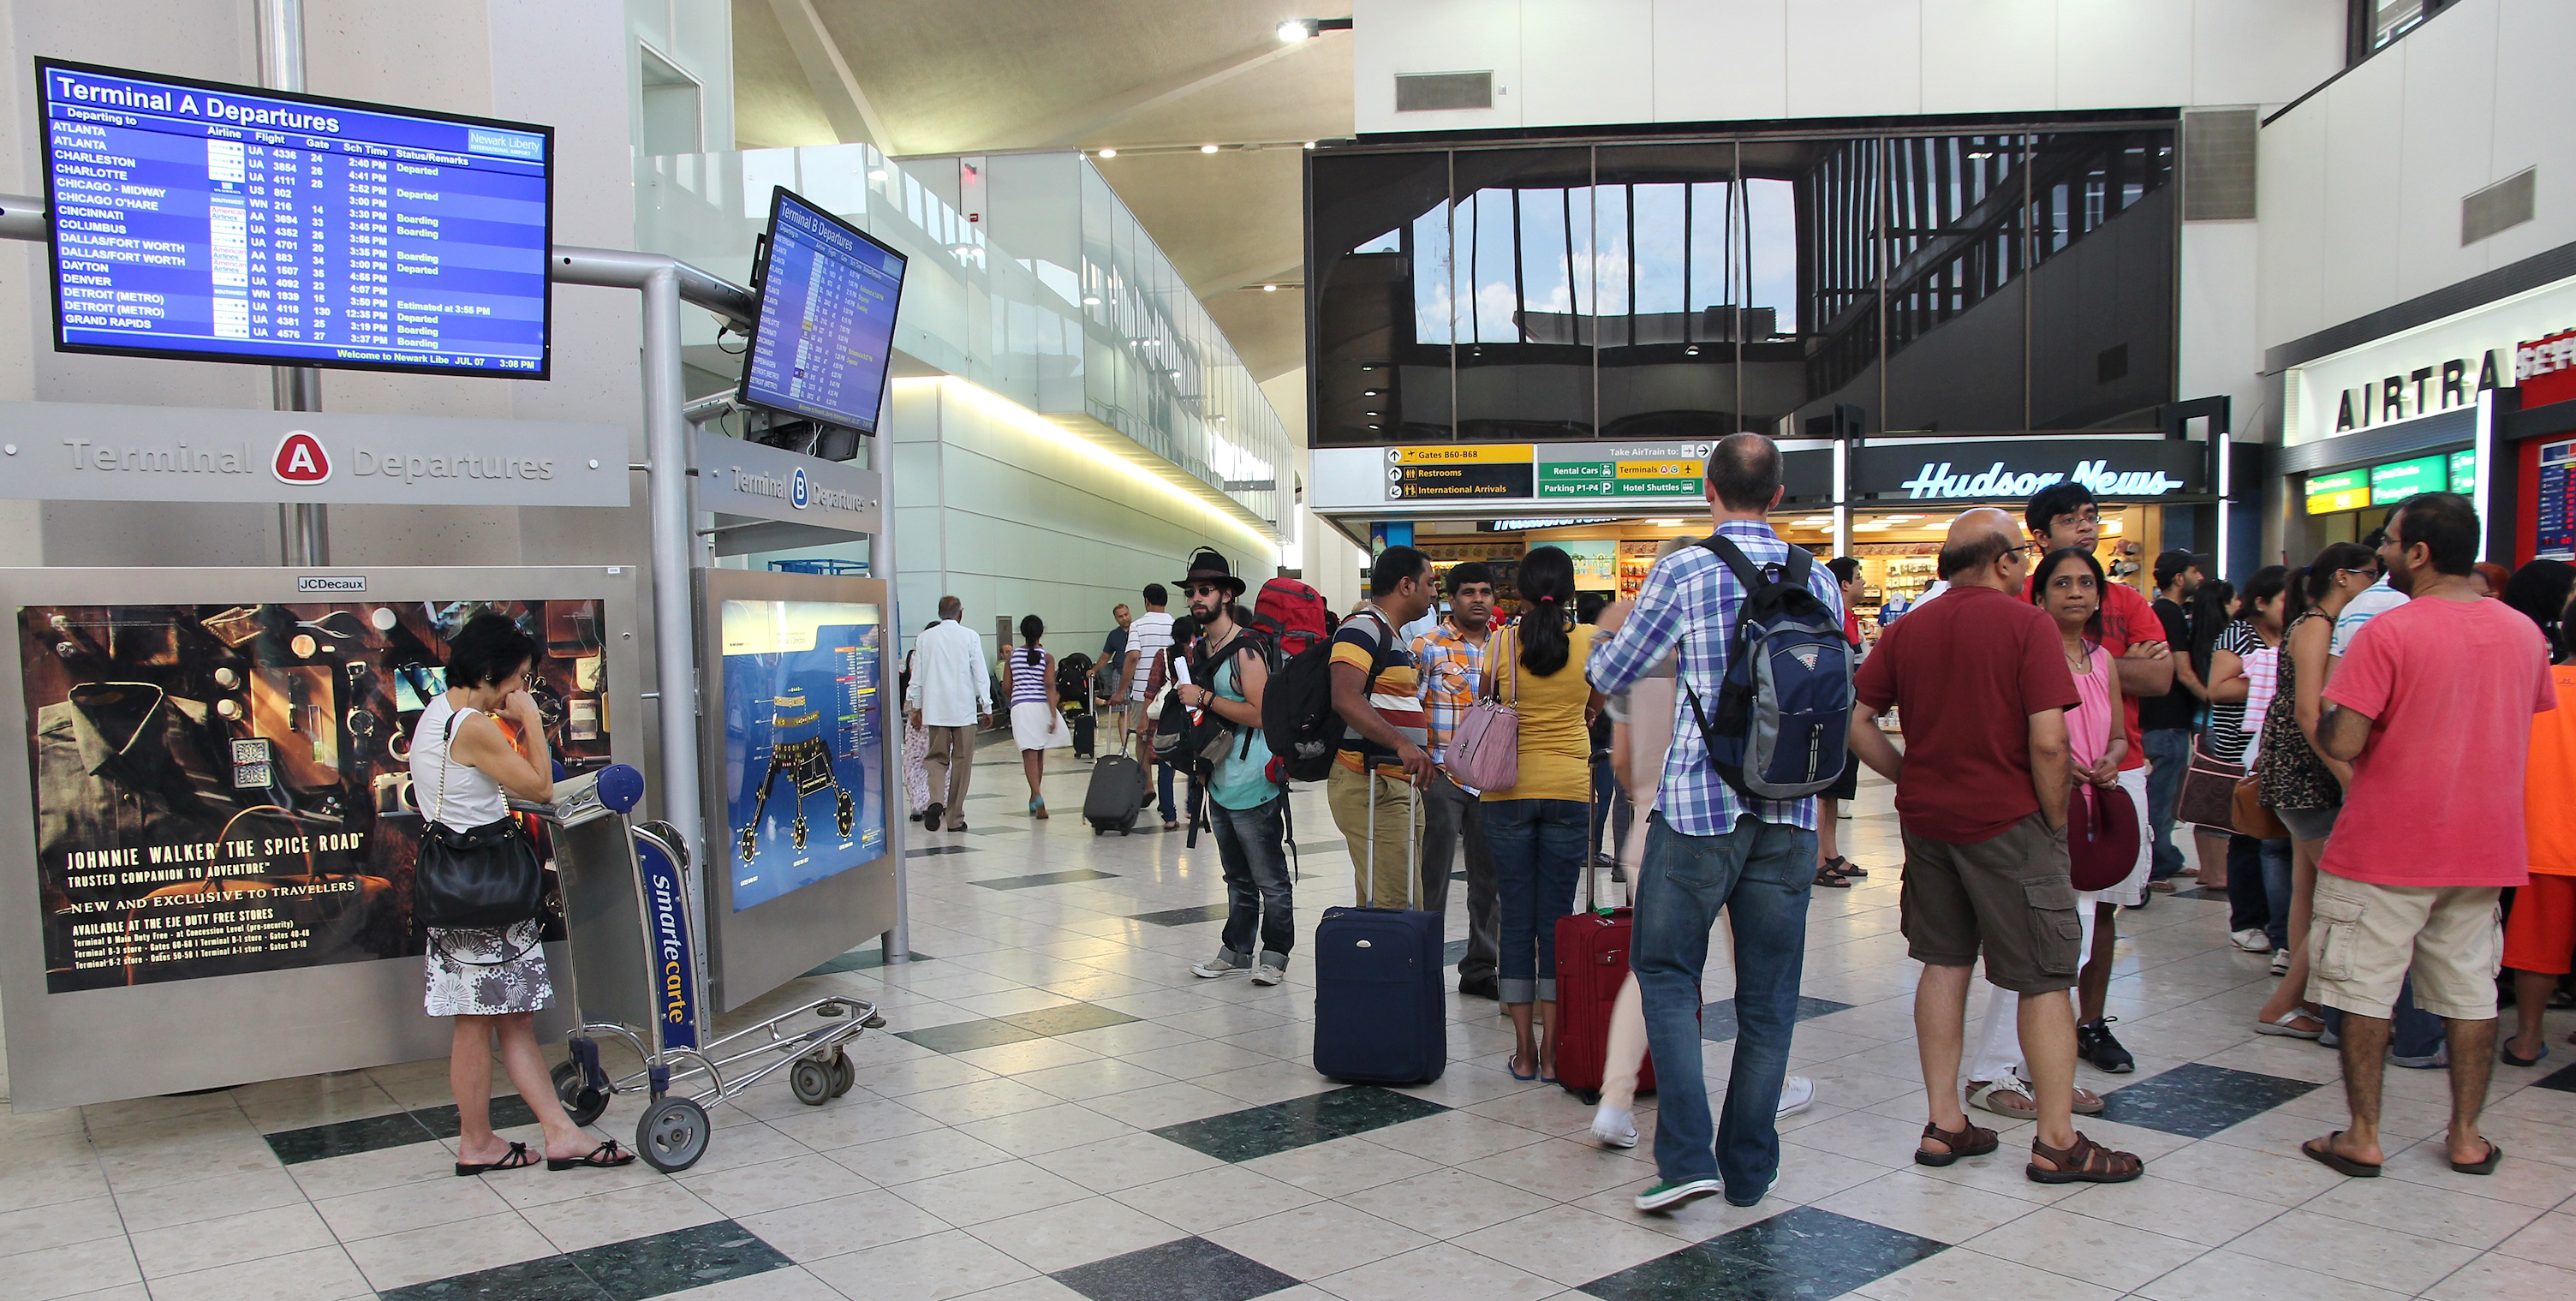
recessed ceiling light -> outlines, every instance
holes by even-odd
[[[1366,411],[1365,415],[1372,418],[1380,417],[1383,412],[1375,411]]]
[[[1699,346],[1693,345],[1686,348],[1685,355],[1690,356],[1696,356],[1700,354]]]
[[[1363,391],[1363,396],[1368,397],[1382,396],[1384,390],[1372,389],[1367,389]]]
[[[1309,140],[1302,146],[1306,149],[1311,150],[1316,148],[1318,142],[1313,140]]]
[[[1102,148],[1097,153],[1097,157],[1104,159],[1115,159],[1118,155],[1118,151],[1114,148]]]
[[[1083,306],[1097,306],[1101,304],[1102,299],[1095,295],[1086,295],[1081,299]]]
[[[1377,430],[1382,429],[1382,425],[1376,424],[1370,424],[1368,427],[1373,430]]]
[[[1280,286],[1274,283],[1266,283],[1261,286],[1263,292],[1276,292]]]
[[[1374,367],[1371,365],[1364,364],[1359,368],[1364,372],[1374,371]]]
[[[1219,152],[1220,146],[1213,144],[1203,144],[1200,148],[1200,152],[1204,154],[1213,154]]]

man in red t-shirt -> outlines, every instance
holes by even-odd
[[[2140,698],[2167,694],[2173,687],[2174,661],[2154,604],[2133,585],[2113,580],[2102,593],[2101,644],[2117,666],[2128,747],[2119,775],[2121,789],[2128,793],[2142,826],[2149,822],[2148,755],[2141,728]],[[2107,890],[2096,892],[2092,945],[2078,982],[2078,1054],[2106,1073],[2134,1071],[2134,1056],[2111,1034],[2105,1012],[2117,937],[2118,908],[2147,904],[2153,858],[2152,843],[2142,836],[2137,859],[2129,876]],[[2090,488],[2069,480],[2045,487],[2031,498],[2024,515],[2039,557],[2062,548],[2094,553],[2100,540],[2100,507]],[[2029,601],[2027,582],[2021,594]]]
[[[2341,1050],[2350,1127],[2302,1145],[2310,1156],[2348,1175],[2377,1176],[2384,1154],[2379,1141],[2380,1088],[2394,1002],[2411,966],[2415,1003],[2447,1021],[2452,1106],[2447,1155],[2455,1172],[2490,1175],[2502,1153],[2477,1127],[2496,1049],[2498,943],[2493,917],[2500,888],[2527,882],[2524,794],[2532,715],[2556,707],[2546,647],[2535,623],[2501,602],[2481,600],[2470,586],[2481,522],[2466,499],[2448,492],[2410,497],[2391,518],[2380,554],[2393,587],[2412,599],[2372,619],[2353,639],[2325,688],[2318,737],[2324,751],[2353,767],[2343,811],[2321,859],[2308,946],[2314,956],[2308,996],[2344,1012]],[[2406,846],[2438,847],[2437,852],[2403,852]]]
[[[2080,930],[2064,832],[2072,778],[2065,711],[2080,702],[2054,621],[2019,596],[2029,573],[2029,548],[2008,513],[1981,507],[1953,522],[1938,562],[1950,591],[1888,628],[1858,674],[1849,744],[1865,763],[1893,781],[1906,854],[1901,899],[1902,928],[1911,956],[1926,964],[1916,993],[1915,1022],[1930,1117],[1914,1159],[1932,1167],[1996,1150],[1998,1136],[1967,1121],[1958,1089],[1967,990],[1981,949],[1990,983],[2027,996],[2019,1000],[2018,1029],[2038,1116],[2027,1174],[2035,1183],[2124,1182],[2142,1172],[2136,1156],[2104,1149],[2074,1130],[2071,1119],[2076,1048],[2073,1009],[2060,993],[2073,984],[2080,961]],[[1902,714],[1907,749],[1900,755],[1875,721],[1893,704]]]

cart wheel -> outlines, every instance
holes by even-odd
[[[797,1100],[809,1106],[820,1106],[833,1095],[834,1071],[828,1062],[805,1057],[796,1062],[790,1073],[790,1087]]]
[[[574,1124],[586,1126],[596,1120],[606,1109],[610,1100],[608,1091],[587,1087],[579,1064],[565,1061],[555,1066],[551,1074],[555,1092]]]
[[[666,1174],[687,1169],[703,1156],[711,1131],[710,1120],[701,1106],[688,1098],[666,1097],[648,1106],[637,1125],[637,1149],[647,1163]]]
[[[854,1083],[855,1068],[845,1052],[836,1048],[830,1063],[829,1071],[831,1079],[831,1096],[837,1097],[847,1093]]]

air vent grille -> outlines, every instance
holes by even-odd
[[[2191,110],[2183,115],[2183,147],[2185,214],[2186,221],[2249,220],[2256,216],[2257,112],[2252,109]]]
[[[2536,168],[2526,170],[2470,195],[2462,201],[2462,226],[2461,243],[2465,247],[2532,220],[2535,215],[2536,193]]]
[[[1397,112],[1475,110],[1491,109],[1493,105],[1493,73],[1489,71],[1395,75]]]

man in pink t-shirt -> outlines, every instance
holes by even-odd
[[[2468,501],[2454,493],[2428,493],[2410,499],[2393,514],[2380,554],[2394,588],[2412,598],[2372,620],[2355,636],[2326,686],[2318,736],[2326,753],[2353,766],[2344,806],[2320,863],[2307,948],[2314,957],[2308,996],[2344,1012],[2341,1049],[2351,1128],[2303,1144],[2309,1156],[2350,1176],[2375,1176],[2384,1157],[2378,1128],[2381,1081],[2394,1001],[2411,965],[2416,1005],[2446,1019],[2453,1103],[2447,1156],[2458,1173],[2490,1175],[2502,1153],[2477,1127],[2495,1054],[2497,937],[2493,919],[2499,889],[2526,882],[2524,772],[2533,715],[2556,707],[2546,647],[2535,623],[2503,603],[2478,599],[2469,585],[2481,525]]]

